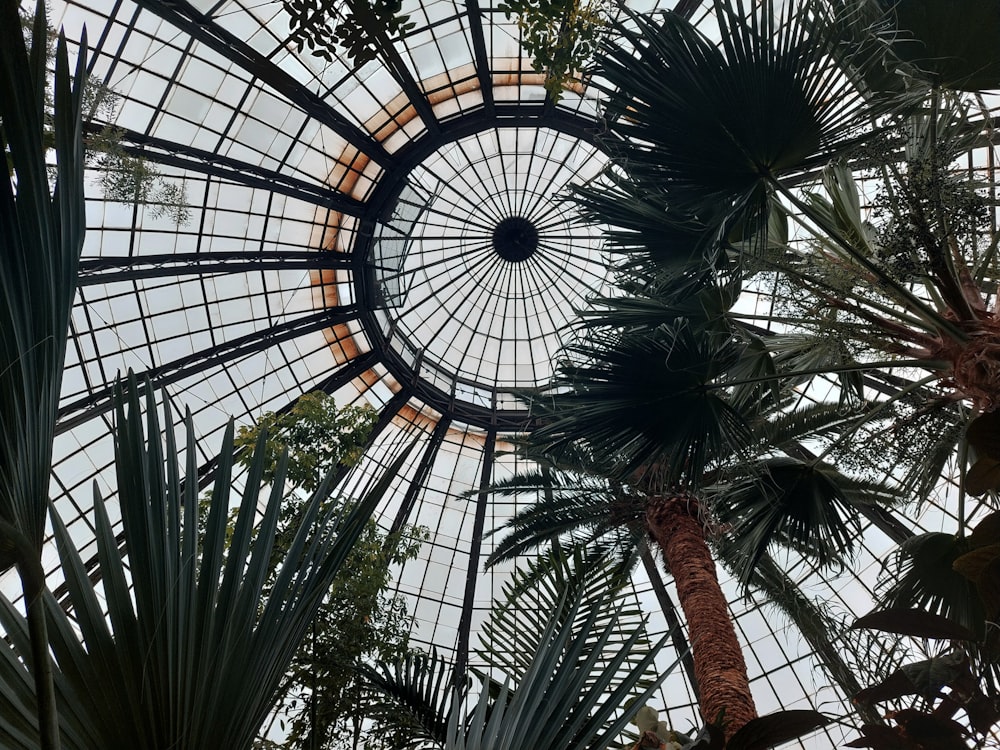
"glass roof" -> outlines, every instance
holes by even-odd
[[[397,446],[417,436],[419,444],[379,519],[386,528],[406,522],[426,526],[431,533],[420,557],[401,568],[393,586],[409,599],[415,643],[453,652],[467,649],[512,566],[481,570],[495,530],[516,511],[519,499],[464,495],[523,468],[509,450],[509,436],[532,426],[514,391],[546,383],[565,326],[585,297],[607,285],[600,229],[575,224],[563,188],[594,178],[606,161],[594,138],[599,108],[596,92],[579,84],[554,104],[520,48],[517,26],[489,0],[403,0],[415,29],[375,60],[356,66],[345,59],[321,60],[290,45],[288,19],[275,0],[90,0],[51,3],[50,19],[74,40],[87,25],[92,75],[120,95],[112,119],[128,152],[142,156],[174,190],[183,190],[184,217],[105,198],[95,170],[89,174],[88,227],[64,381],[53,476],[55,504],[87,557],[95,549],[89,511],[92,483],[112,494],[110,389],[117,374],[132,369],[181,415],[190,407],[199,434],[203,483],[208,483],[225,423],[249,424],[264,411],[285,409],[303,394],[320,388],[342,403],[372,403],[381,414],[362,472],[387,464]],[[760,711],[811,707],[836,714],[848,711],[801,635],[773,609],[738,595],[734,583],[725,582],[738,634],[745,644],[751,683]],[[837,579],[811,574],[805,561],[789,560],[789,573],[846,619],[872,609],[871,589],[891,548],[893,524],[870,527],[858,559]],[[700,723],[690,689],[680,669],[669,677],[655,705],[669,708],[668,722],[681,729]],[[651,631],[667,628],[648,570],[638,569],[632,591],[649,613]],[[715,37],[713,20],[698,1],[629,2],[637,11],[677,7]],[[933,503],[907,529],[950,530],[955,524]],[[827,748],[850,731],[835,726],[802,744]],[[766,315],[772,300],[763,293],[744,302]],[[43,561],[58,582],[56,550],[48,548]],[[15,590],[10,572],[4,590]]]

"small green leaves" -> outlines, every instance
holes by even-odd
[[[380,47],[406,36],[415,26],[409,16],[401,13],[402,0],[348,0],[341,2],[334,0],[282,0],[282,7],[290,15],[291,42],[300,53],[307,47],[312,56],[331,62],[340,56],[342,50],[356,67],[376,59]]]
[[[595,53],[607,27],[606,0],[508,0],[497,7],[509,18],[516,14],[522,47],[532,59],[534,71],[546,73],[544,87],[554,101],[558,101],[576,72],[584,68]]]
[[[234,442],[238,449],[252,449],[261,433],[267,431],[268,438],[263,447],[265,453],[263,478],[265,482],[272,482],[281,453],[287,449],[289,458],[288,475],[289,484],[310,492],[315,490],[325,475],[340,466],[351,467],[358,461],[377,418],[375,410],[369,406],[356,407],[352,406],[338,407],[333,398],[319,390],[301,396],[290,410],[282,413],[265,412],[253,427],[241,426]],[[252,460],[250,451],[243,451],[239,460],[245,467]]]

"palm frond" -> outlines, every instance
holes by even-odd
[[[800,586],[793,580],[771,556],[765,553],[758,561],[749,583],[750,588],[763,594],[771,605],[785,615],[796,627],[813,650],[819,663],[838,686],[845,701],[851,701],[861,690],[863,686],[858,680],[852,665],[845,660],[838,638],[847,630],[846,625],[839,623],[832,617],[824,603],[810,599]],[[855,705],[855,709],[866,723],[878,724],[883,721],[878,711],[867,705]],[[734,568],[730,560],[731,549],[723,541],[717,548],[720,552],[720,558],[732,571],[739,567],[738,552]]]
[[[607,82],[598,84],[609,97],[606,116],[617,167],[651,191],[661,185],[673,209],[716,223],[741,212],[752,226],[766,216],[768,178],[806,168],[852,145],[856,129],[868,123],[870,113],[850,80],[832,60],[819,9],[800,3],[766,3],[751,10],[742,0],[716,1],[715,9],[721,28],[721,48],[679,15],[668,13],[656,18],[631,14],[604,46],[596,62]]]
[[[861,525],[856,508],[859,504],[874,503],[895,497],[881,486],[848,477],[828,464],[780,456],[761,460],[748,467],[743,479],[710,488],[712,505],[720,523],[727,529],[727,543],[731,548],[741,584],[747,586],[759,561],[772,545],[779,544],[809,557],[820,567],[842,566],[850,556],[861,533]]]
[[[528,747],[544,750],[602,750],[615,740],[631,718],[675,666],[675,662],[636,695],[635,686],[652,666],[655,655],[665,642],[667,635],[655,643],[622,674],[623,666],[641,642],[643,631],[637,628],[615,648],[606,649],[610,638],[621,629],[621,616],[615,612],[604,628],[598,625],[599,610],[592,611],[579,626],[580,604],[563,598],[544,624],[537,641],[545,646],[535,653],[516,688],[511,690],[509,682],[504,684],[498,697],[492,700],[487,690],[482,692],[467,727],[460,727],[456,716],[452,717],[446,750],[517,750]]]
[[[595,547],[617,546],[613,541],[607,542],[606,537],[614,537],[619,526],[630,521],[641,521],[643,510],[640,502],[629,503],[625,497],[616,497],[605,480],[590,477],[561,473],[533,474],[539,483],[531,484],[531,477],[513,478],[517,485],[513,488],[510,483],[499,483],[490,489],[500,494],[530,494],[537,497],[539,501],[521,509],[494,534],[506,529],[506,534],[498,542],[486,561],[487,567],[536,550],[557,540],[569,547],[579,545]],[[618,509],[616,514],[608,513],[611,507]]]
[[[0,9],[0,143],[5,144],[12,172],[0,180],[0,235],[4,239],[0,257],[0,515],[37,550],[41,550],[47,507],[53,437],[79,260],[85,233],[81,99],[86,70],[86,37],[81,40],[75,73],[71,73],[66,42],[61,36],[57,45],[53,121],[56,162],[55,188],[50,191],[47,157],[51,155],[44,138],[47,33],[44,4],[40,2],[36,11],[30,54],[26,49],[17,3],[4,3]],[[14,559],[7,553],[0,555],[0,567],[11,567]]]
[[[980,598],[972,582],[953,569],[953,561],[970,550],[969,539],[939,532],[931,532],[915,536],[903,543],[885,569],[879,592],[879,605],[892,608],[917,609],[946,617],[981,635],[985,616]]]
[[[362,664],[358,667],[367,685],[373,689],[375,697],[369,708],[369,717],[380,723],[403,730],[395,734],[406,738],[405,748],[415,748],[429,742],[441,747],[446,743],[449,722],[453,713],[459,711],[468,685],[454,685],[454,666],[435,651],[429,654],[415,653],[394,664],[379,663],[374,666]]]
[[[608,595],[604,585],[622,583],[607,566],[593,568],[580,553],[571,557],[556,550],[551,559],[539,563],[544,571],[541,576],[523,575],[536,581],[526,589],[514,580],[507,588],[507,595],[494,609],[491,634],[479,653],[486,663],[486,671],[473,670],[481,682],[479,696],[473,704],[466,699],[466,684],[450,685],[451,666],[437,655],[416,656],[395,667],[380,665],[371,684],[385,688],[385,697],[378,715],[405,730],[415,719],[422,727],[414,731],[414,745],[427,742],[447,750],[518,750],[529,747],[538,750],[603,750],[617,738],[633,715],[677,665],[676,661],[658,673],[653,669],[654,659],[671,634],[649,644],[641,614]],[[446,725],[443,741],[440,734],[443,721]]]
[[[127,560],[122,557],[104,499],[95,491],[95,523],[103,604],[68,531],[54,511],[52,521],[73,613],[72,619],[50,594],[45,598],[52,627],[51,647],[57,663],[57,681],[64,745],[73,748],[249,748],[278,695],[279,684],[321,600],[406,455],[393,462],[385,475],[371,481],[349,513],[320,512],[322,500],[333,489],[329,478],[307,504],[303,522],[277,572],[270,594],[262,598],[283,493],[284,464],[278,468],[252,548],[249,535],[257,513],[262,465],[256,458],[249,469],[228,554],[224,554],[228,501],[232,480],[233,428],[230,423],[221,450],[218,474],[204,536],[198,534],[197,482],[182,481],[173,434],[167,431],[165,448],[161,446],[159,420],[150,402],[145,430],[134,380],[126,396],[119,390],[115,441],[119,499]],[[24,679],[22,663],[6,656],[0,664],[0,684],[17,687]],[[6,710],[0,718],[0,735],[25,732],[25,717]],[[193,425],[187,416],[186,476],[197,476]],[[20,616],[7,604],[0,611],[7,633],[24,630]],[[14,638],[5,648],[22,659],[24,644]],[[31,742],[10,747],[37,747],[37,736]]]
[[[620,594],[628,581],[627,572],[610,560],[595,558],[593,550],[578,546],[566,549],[557,544],[534,560],[515,570],[502,589],[502,600],[496,603],[481,630],[479,655],[492,669],[508,676],[516,687],[528,671],[532,656],[546,645],[538,639],[544,623],[559,607],[561,598],[566,597],[580,605],[576,626],[580,627],[591,612],[601,611],[594,623],[599,627],[606,626],[616,616],[635,623],[642,620],[643,614],[637,605],[621,606],[613,613],[607,603],[620,600]],[[605,648],[616,648],[624,636],[619,632],[611,637]],[[627,670],[636,659],[634,655],[625,660],[622,668]],[[587,651],[598,646],[594,635]]]
[[[596,335],[568,346],[569,357],[559,364],[551,389],[532,400],[532,411],[544,421],[532,438],[547,452],[557,457],[569,444],[582,444],[595,453],[615,457],[614,476],[627,477],[640,468],[656,466],[678,480],[697,481],[697,474],[711,458],[740,451],[750,438],[746,421],[721,390],[728,369],[738,362],[744,347],[730,337],[700,335],[688,321],[678,320],[652,331],[633,335]]]

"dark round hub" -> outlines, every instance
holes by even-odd
[[[525,218],[518,216],[511,216],[501,220],[493,230],[492,240],[494,248],[498,255],[505,260],[512,262],[524,261],[534,253],[538,245],[538,231],[532,222]]]

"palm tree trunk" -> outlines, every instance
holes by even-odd
[[[718,581],[714,560],[706,543],[702,524],[698,518],[697,503],[692,497],[651,496],[647,504],[646,517],[651,534],[659,545],[674,580],[680,605],[685,614],[695,671],[701,695],[700,706],[703,719],[710,724],[724,720],[724,733],[727,739],[757,715],[750,689],[745,661],[729,613],[728,605]]]

